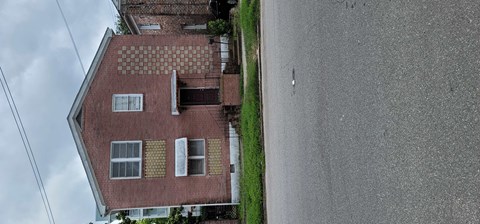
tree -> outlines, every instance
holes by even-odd
[[[183,210],[183,207],[179,207],[181,208],[173,208],[173,210],[170,214],[167,221],[167,224],[184,224],[188,223],[188,220],[181,215],[181,211]]]
[[[216,19],[218,20],[209,21],[208,23],[208,27],[209,33],[210,33],[214,35],[222,35],[230,33],[231,28],[229,23],[225,20],[221,19]]]
[[[120,15],[117,15],[117,20],[115,24],[116,28],[116,34],[124,35],[127,34],[131,34],[131,32],[126,23]]]
[[[125,224],[136,224],[136,220],[132,220],[128,217],[127,217],[125,212],[123,211],[122,211],[118,213],[117,214],[116,216],[117,220],[121,220],[122,222],[120,223]]]

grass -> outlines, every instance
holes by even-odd
[[[241,111],[241,128],[243,148],[243,175],[241,181],[241,206],[244,223],[252,224],[263,223],[264,214],[263,207],[263,191],[262,176],[264,172],[264,153],[262,147],[261,118],[261,111],[258,76],[258,65],[256,53],[258,46],[257,24],[259,17],[259,0],[243,0],[240,5],[238,20],[240,20],[235,23],[240,24],[244,38],[247,60],[247,70],[241,72],[248,77],[243,97],[243,101]]]
[[[258,92],[258,79],[248,79],[241,112],[241,128],[243,148],[243,176],[241,182],[242,196],[241,201],[245,214],[245,219],[246,223],[263,223],[263,193],[262,176],[264,172],[264,154],[262,149],[261,138],[262,136],[260,128],[261,123],[260,116],[260,106]],[[256,63],[252,63],[253,65],[247,67],[247,74],[257,73]]]
[[[254,55],[258,44],[257,26],[259,19],[259,0],[243,0],[240,5],[239,13],[240,19],[240,25],[242,29],[242,34],[244,38],[247,57],[251,57],[256,60]],[[248,58],[247,61],[248,63]]]

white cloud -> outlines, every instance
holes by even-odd
[[[94,199],[79,158],[77,156],[72,160],[68,161],[61,167],[57,167],[59,172],[51,177],[46,185],[46,188],[50,195],[50,200],[52,205],[52,209],[57,219],[62,220],[62,223],[87,223],[92,220],[95,210],[91,209],[86,210],[85,208],[91,208]],[[75,218],[75,221],[70,219]]]
[[[16,25],[16,24],[20,24],[29,20],[31,14],[34,9],[37,9],[42,6],[39,1],[27,0],[17,0],[15,1],[2,1],[0,11],[0,15],[3,18],[9,18],[8,23],[2,23],[0,26],[2,28],[9,28]]]

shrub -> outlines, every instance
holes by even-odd
[[[126,23],[121,16],[117,15],[117,21],[115,22],[116,30],[115,34],[122,35],[131,34],[131,32]]]
[[[208,24],[208,29],[210,34],[215,35],[222,35],[230,33],[231,28],[230,24],[226,21],[222,19],[216,19],[218,20],[209,21]]]

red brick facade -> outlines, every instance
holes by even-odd
[[[127,0],[120,5],[120,13],[127,23],[134,34],[205,34],[207,33],[206,29],[187,29],[186,27],[195,25],[206,24],[215,18],[210,11],[208,6],[209,0],[163,0],[159,1],[145,0]],[[141,25],[149,25],[151,24],[159,25],[161,29],[141,29]]]
[[[210,13],[208,7],[209,0],[123,0],[121,8],[126,12],[133,14],[137,14],[174,15],[207,15]]]
[[[199,106],[185,107],[177,117],[171,114],[171,71],[176,70],[180,81],[188,87],[219,87],[220,69],[217,49],[208,44],[208,37],[195,35],[183,36],[141,35],[143,36],[113,36],[83,102],[82,111],[82,136],[100,191],[108,210],[141,207],[168,206],[187,204],[220,203],[229,203],[231,199],[229,164],[229,142],[225,132],[227,125],[221,105]],[[138,179],[119,180],[110,178],[110,149],[112,141],[126,141],[129,140],[142,140],[142,176]],[[184,137],[195,139],[205,139],[205,176],[197,176],[175,177],[175,139]],[[165,177],[145,178],[145,141],[165,141]],[[112,94],[143,94],[143,112],[112,112]],[[221,168],[219,175],[210,175],[209,139],[221,140]]]

